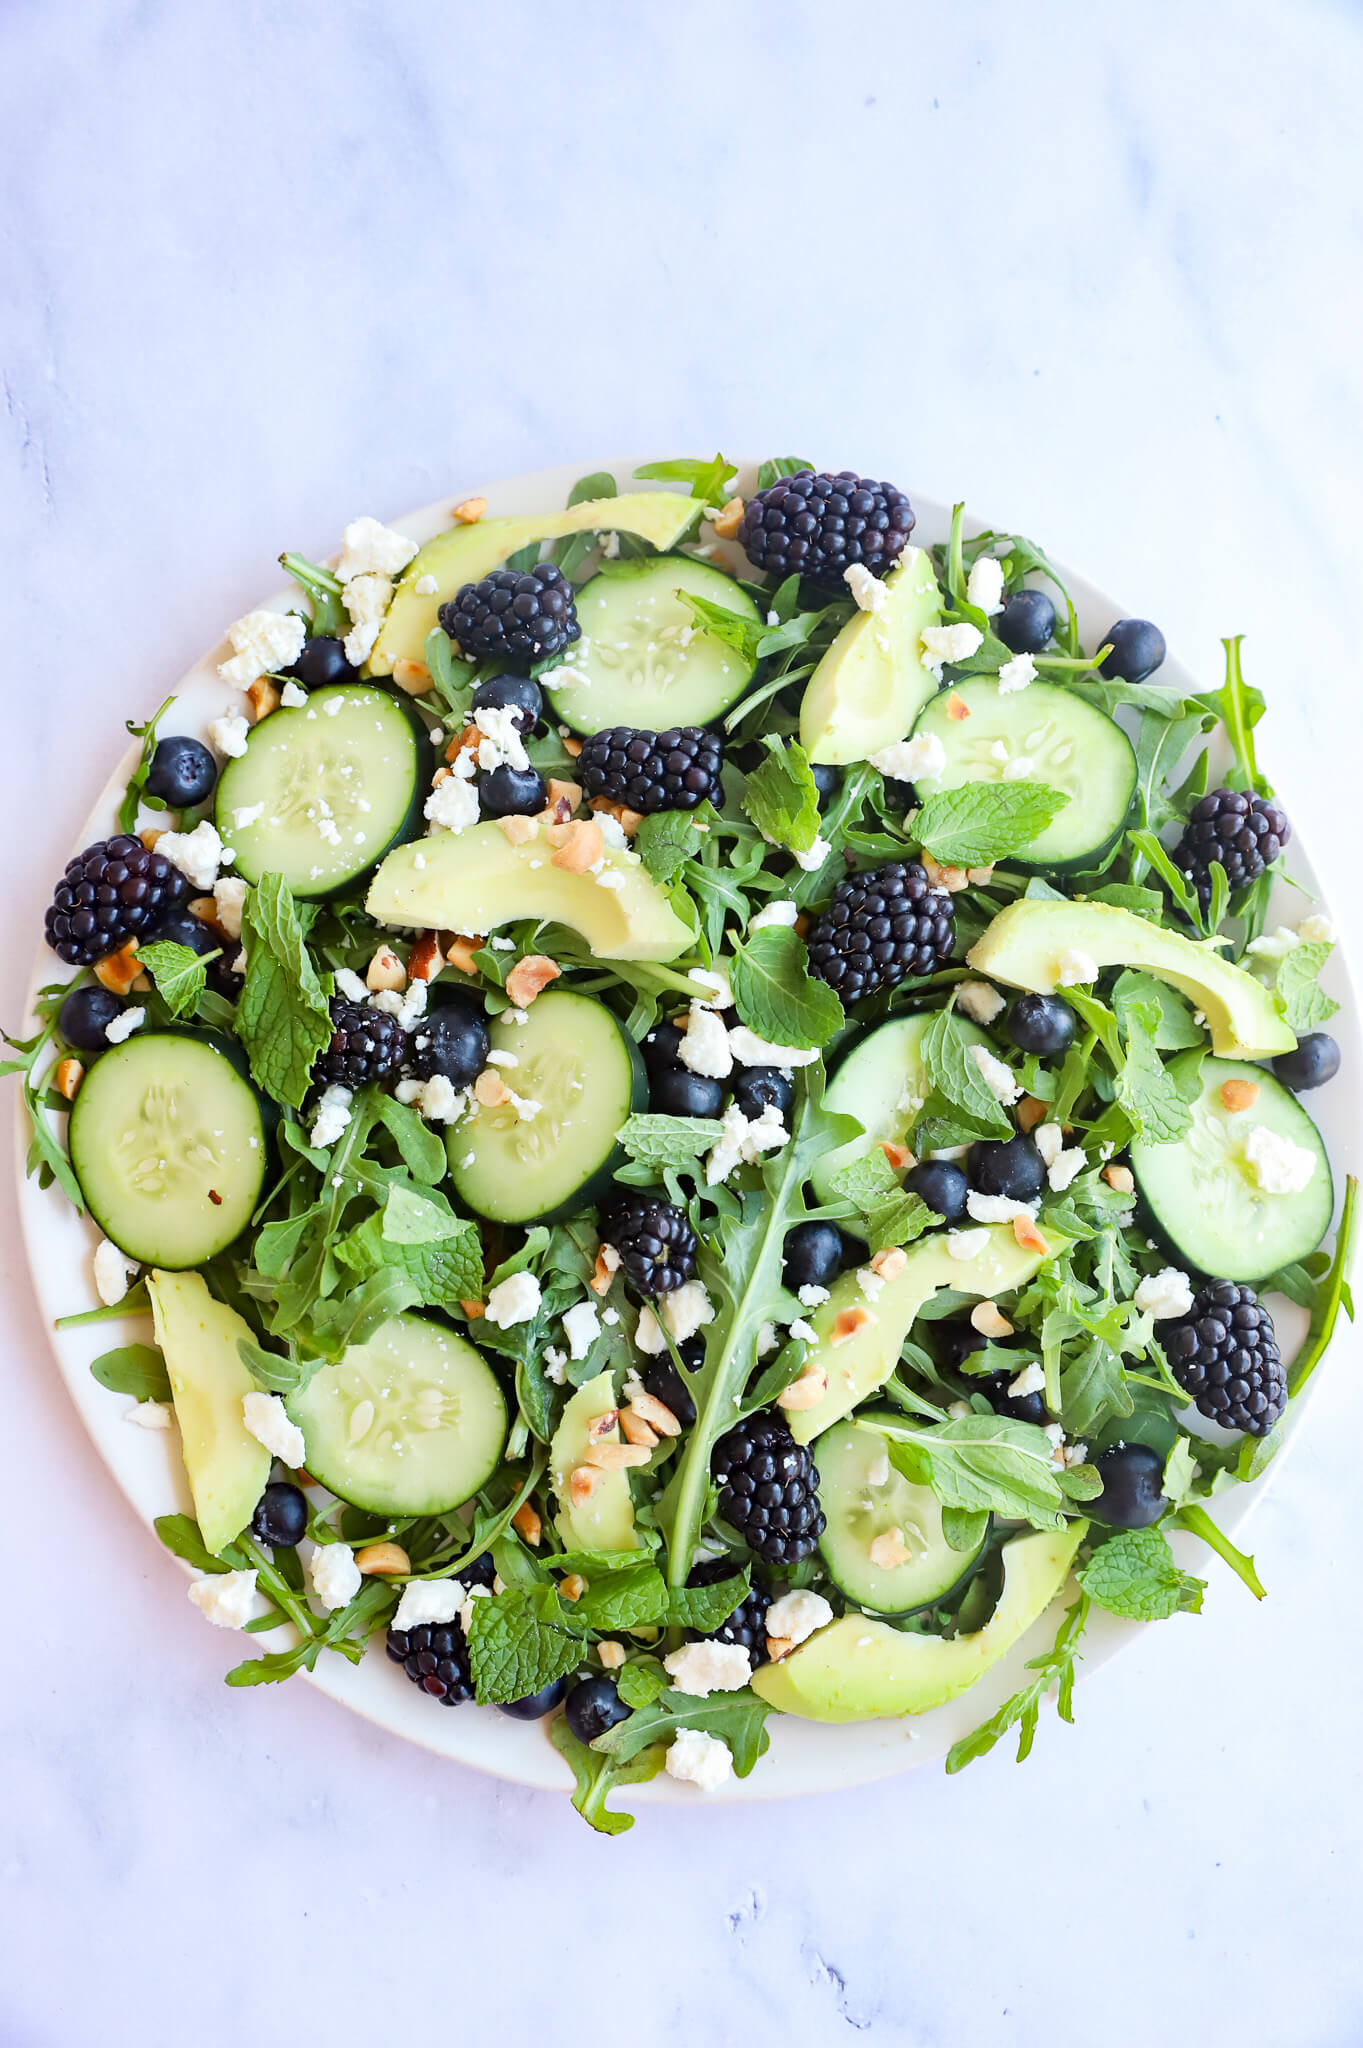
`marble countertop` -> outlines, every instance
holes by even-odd
[[[1324,872],[1351,878],[1334,909],[1358,952],[1357,832],[1360,237],[1355,113],[1363,87],[1361,16],[1348,4],[1141,9],[1059,2],[1033,20],[997,0],[963,10],[690,4],[664,9],[299,0],[288,10],[12,0],[0,22],[7,722],[0,781],[11,846],[0,941],[18,979],[53,875],[120,745],[125,714],[150,710],[196,654],[271,583],[280,546],[325,554],[356,511],[385,515],[517,470],[647,444],[663,455],[732,446],[859,465],[1020,526],[1162,624],[1180,655],[1214,684],[1223,632],[1245,631],[1247,671],[1271,693],[1263,751]],[[1206,1614],[1160,1626],[1080,1693],[1074,1729],[1047,1720],[1025,1769],[1001,1750],[952,1781],[933,1769],[844,1796],[744,1809],[650,1810],[628,1838],[593,1838],[561,1802],[436,1764],[300,1687],[227,1693],[227,1653],[115,1491],[54,1382],[2,1176],[8,1622],[0,1652],[0,2040],[8,2048],[358,2040],[446,2026],[468,2040],[957,2044],[1122,2048],[1154,2039],[1317,2048],[1363,2040],[1359,1802],[1358,1339],[1341,1341],[1303,1441],[1251,1525],[1267,1603],[1214,1572]]]

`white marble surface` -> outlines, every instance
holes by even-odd
[[[501,473],[651,443],[662,455],[727,445],[857,464],[1017,524],[1161,621],[1181,655],[1216,681],[1221,632],[1245,630],[1249,672],[1272,691],[1267,757],[1325,872],[1347,873],[1357,830],[1360,232],[1356,200],[1363,43],[1356,6],[1058,1],[1047,8],[680,4],[669,8],[243,0],[229,10],[157,0],[11,0],[0,16],[7,728],[0,778],[10,848],[0,956],[25,971],[45,892],[123,731],[269,581],[281,545],[324,553],[356,510],[388,514]],[[825,2044],[859,2031],[890,2043],[1117,2048],[1156,2040],[1319,2048],[1361,2040],[1357,1341],[1341,1343],[1309,1433],[1253,1524],[1268,1603],[1215,1575],[1206,1615],[1161,1626],[1080,1695],[1076,1729],[1047,1725],[1025,1770],[1000,1753],[952,1782],[929,1772],[844,1797],[738,1811],[655,1811],[616,1843],[590,1837],[563,1804],[434,1765],[299,1687],[233,1696],[218,1681],[229,1656],[115,1493],[52,1381],[1,1176],[7,1622],[0,1654],[0,2041],[8,2048],[387,2038]],[[1357,889],[1334,905],[1359,945]]]

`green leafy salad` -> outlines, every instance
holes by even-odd
[[[205,1618],[251,1639],[226,1682],[250,1686],[366,1654],[415,1713],[496,1711],[535,1723],[571,1765],[580,1812],[605,1833],[632,1825],[611,1797],[660,1771],[706,1792],[759,1765],[775,1712],[832,1724],[926,1713],[968,1690],[1052,1610],[1053,1645],[1025,1666],[1023,1687],[949,1752],[953,1772],[1016,1727],[1023,1756],[1052,1691],[1065,1720],[1093,1609],[1144,1622],[1200,1609],[1187,1531],[1261,1596],[1256,1568],[1219,1527],[1215,1496],[1261,1476],[1349,1298],[1355,1184],[1337,1193],[1308,1100],[1336,1074],[1329,919],[1304,896],[1293,925],[1269,922],[1291,874],[1291,830],[1255,758],[1262,704],[1229,640],[1222,688],[1190,695],[1159,680],[1165,640],[1149,620],[1120,619],[1090,648],[1053,563],[1021,536],[987,532],[922,545],[909,499],[891,484],[780,458],[745,480],[721,456],[583,478],[560,513],[495,517],[471,499],[423,546],[367,517],[351,523],[333,569],[285,554],[298,606],[252,612],[229,628],[220,717],[177,732],[173,698],[147,723],[114,831],[72,860],[55,889],[45,935],[69,976],[41,990],[34,1035],[9,1041],[33,1128],[28,1170],[90,1215],[97,1307],[65,1322],[148,1321],[90,1370],[183,1460],[188,1512],[157,1521]],[[1286,1358],[1268,1303],[1286,1297],[1307,1334]]]

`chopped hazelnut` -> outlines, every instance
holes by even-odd
[[[549,984],[560,976],[561,968],[545,955],[531,954],[521,959],[511,971],[505,984],[506,992],[515,1006],[521,1009],[526,1009]]]

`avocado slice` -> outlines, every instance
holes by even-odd
[[[905,1268],[893,1279],[885,1281],[875,1301],[868,1301],[853,1270],[843,1274],[833,1285],[829,1299],[809,1317],[818,1341],[807,1348],[806,1366],[821,1366],[827,1374],[828,1388],[819,1403],[789,1416],[790,1430],[797,1443],[807,1444],[883,1385],[896,1367],[902,1346],[920,1309],[939,1289],[954,1289],[970,1299],[992,1298],[1025,1285],[1043,1263],[1043,1255],[1019,1245],[1010,1224],[966,1225],[958,1233],[938,1231],[907,1248]],[[832,1340],[838,1315],[855,1307],[867,1311],[868,1320],[840,1344]],[[983,1232],[987,1239],[975,1257],[957,1259],[948,1249],[949,1240],[956,1235],[975,1237]]]
[[[690,947],[694,935],[673,910],[668,897],[633,852],[607,847],[598,873],[577,873],[552,865],[552,849],[542,833],[513,846],[495,821],[486,821],[457,833],[442,833],[395,848],[376,870],[365,902],[369,915],[382,923],[487,934],[520,919],[554,921],[574,928],[600,958],[667,961]],[[607,875],[621,877],[620,887],[603,884]]]
[[[611,1374],[607,1370],[585,1384],[569,1399],[550,1445],[550,1479],[559,1504],[554,1520],[566,1548],[614,1551],[638,1548],[628,1473],[625,1469],[603,1470],[591,1494],[581,1505],[572,1503],[569,1484],[571,1472],[585,1463],[589,1422],[616,1407]],[[594,1439],[599,1442],[620,1442],[618,1425]]]
[[[270,1453],[245,1429],[241,1400],[256,1384],[237,1352],[238,1339],[253,1340],[253,1331],[238,1313],[213,1297],[197,1272],[152,1270],[147,1279],[156,1339],[166,1362],[195,1513],[206,1549],[217,1556],[249,1523],[272,1469]]]
[[[1260,1059],[1293,1049],[1297,1041],[1264,985],[1247,972],[1223,959],[1209,941],[1194,941],[1127,910],[1108,904],[1018,899],[996,916],[966,958],[976,972],[1018,988],[1047,995],[1057,990],[1056,970],[1067,951],[1086,953],[1100,969],[1111,966],[1143,968],[1187,995],[1205,1015],[1214,1053],[1227,1058]]]
[[[859,761],[906,736],[923,707],[937,693],[938,681],[922,660],[921,633],[941,619],[941,601],[928,551],[909,547],[883,581],[887,599],[879,612],[858,611],[839,633],[814,671],[801,701],[800,742],[812,762],[838,765]]]
[[[693,526],[701,509],[699,501],[662,490],[585,501],[559,512],[484,520],[446,530],[422,547],[403,573],[368,664],[369,675],[390,675],[397,659],[423,660],[426,637],[438,623],[438,609],[466,583],[479,581],[524,546],[589,530],[627,532],[648,541],[661,552],[676,546]],[[438,588],[423,595],[416,590],[417,581],[434,576]]]
[[[959,1696],[1015,1645],[1059,1593],[1088,1525],[1078,1520],[1061,1531],[1036,1533],[1014,1539],[1003,1548],[1004,1583],[998,1604],[984,1629],[949,1640],[902,1632],[868,1616],[849,1613],[818,1631],[781,1662],[764,1664],[752,1675],[752,1690],[778,1711],[817,1721],[845,1723],[927,1712]]]

